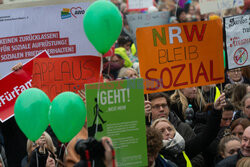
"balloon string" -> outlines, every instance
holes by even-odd
[[[97,110],[96,112],[98,115],[99,111],[99,99],[100,85],[101,78],[102,74],[103,62],[103,55],[101,55],[101,61],[100,72],[98,84],[97,97]],[[94,138],[96,134],[98,129],[98,119],[99,121],[98,116],[97,114],[96,125],[95,133]]]
[[[66,151],[66,148],[64,144],[62,144],[60,148],[59,154],[58,158],[60,158],[62,151],[63,146],[64,147]],[[56,161],[56,167],[58,166],[58,161]]]

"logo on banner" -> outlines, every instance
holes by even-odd
[[[63,10],[61,12],[61,19],[64,19],[72,17],[71,16],[71,12],[69,11],[72,11],[68,8],[63,8]]]
[[[236,64],[240,65],[244,65],[246,62],[248,58],[248,53],[246,49],[242,47],[240,48],[239,48],[235,51],[234,56],[234,60]]]
[[[77,15],[83,15],[85,13],[85,9],[84,11],[81,7],[72,7],[70,10],[72,16],[76,18],[77,18]]]

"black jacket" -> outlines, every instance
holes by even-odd
[[[228,157],[219,162],[216,166],[217,167],[236,167],[237,161],[243,157],[243,156],[239,150],[238,154]]]

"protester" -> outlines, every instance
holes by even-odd
[[[238,68],[229,70],[226,72],[227,76],[226,76],[224,85],[228,83],[238,84],[243,83],[245,83],[250,84],[250,83],[249,79],[246,78],[242,76],[242,70],[241,68]]]
[[[28,153],[28,166],[31,167],[36,167],[38,164],[39,166],[40,167],[55,167],[55,164],[60,164],[57,166],[65,166],[57,159],[56,154],[56,149],[50,136],[47,132],[44,132],[40,138],[32,145],[33,148],[36,147],[31,153]],[[31,142],[32,144],[32,141],[30,141],[29,146]]]
[[[245,84],[237,84],[235,88],[234,89],[231,100],[231,102],[234,106],[236,111],[239,112],[243,111],[242,110],[242,106],[241,102],[243,98],[247,93],[247,86],[249,85]],[[234,118],[237,119],[237,117]]]
[[[240,139],[238,137],[231,135],[227,136],[224,136],[221,140],[218,147],[218,152],[221,157],[222,159],[223,157],[223,159],[233,155],[237,154],[237,153],[240,149]]]
[[[161,150],[161,154],[166,158],[167,158],[175,163],[179,166],[185,166],[192,162],[188,159],[194,157],[206,148],[204,147],[206,146],[212,142],[212,141],[216,136],[219,129],[220,122],[221,116],[221,111],[222,107],[226,104],[225,100],[225,96],[223,93],[216,101],[214,105],[214,109],[209,115],[209,116],[206,127],[203,132],[189,140],[190,141],[184,141],[184,140],[180,134],[176,131],[174,127],[166,118],[162,118],[158,119],[153,122],[152,127],[155,128],[161,132],[163,137],[163,149]]]
[[[85,122],[86,127],[85,125],[76,136],[68,143],[67,148],[64,154],[64,163],[66,167],[73,167],[76,163],[80,161],[80,155],[77,154],[75,150],[75,145],[78,140],[82,139],[86,139],[88,138],[88,134],[86,126],[87,126]]]
[[[120,69],[118,76],[118,78],[123,79],[133,79],[138,78],[138,75],[135,69],[131,68],[126,68],[124,67]]]
[[[152,122],[159,118],[165,118],[169,120],[173,125],[175,128],[184,139],[187,142],[196,136],[194,132],[189,125],[181,121],[176,114],[172,111],[170,111],[169,104],[170,104],[170,100],[167,94],[163,93],[154,93],[149,95],[149,100],[151,101],[145,101],[145,108],[146,124],[150,126]],[[191,160],[193,166],[202,166],[203,164],[203,157],[200,155],[198,155],[192,159]]]
[[[232,122],[231,127],[231,129],[232,135],[236,136],[240,139],[242,139],[242,136],[245,129],[249,126],[250,126],[250,121],[248,119],[244,118],[239,118]]]
[[[201,92],[200,91],[197,87],[193,87],[189,88],[186,88],[178,90],[175,90],[174,94],[170,96],[171,102],[171,108],[178,116],[184,123],[186,119],[186,109],[188,108],[189,104],[191,104],[195,115],[198,111],[199,112],[203,111],[204,108],[206,103]],[[193,117],[193,126],[196,122],[195,121],[195,117]]]
[[[244,131],[241,142],[241,147],[239,151],[238,150],[238,154],[231,156],[230,156],[219,162],[216,166],[217,167],[225,167],[236,166],[237,161],[241,158],[244,157],[248,157],[249,159],[250,155],[250,126],[248,126]]]
[[[247,118],[248,118],[249,121],[250,119],[250,93],[248,93],[248,94],[244,96],[242,100],[243,106],[243,115]]]
[[[162,148],[162,136],[159,131],[156,130],[152,128],[147,128],[146,137],[147,135],[147,147],[148,167],[176,167],[176,166],[173,162],[169,161],[161,156],[159,153]]]

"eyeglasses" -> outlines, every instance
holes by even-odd
[[[241,71],[241,69],[233,69],[235,70],[231,70],[228,72],[236,73],[240,73]]]
[[[163,109],[168,107],[168,105],[166,104],[157,104],[151,107],[154,109],[160,109],[161,106]]]

